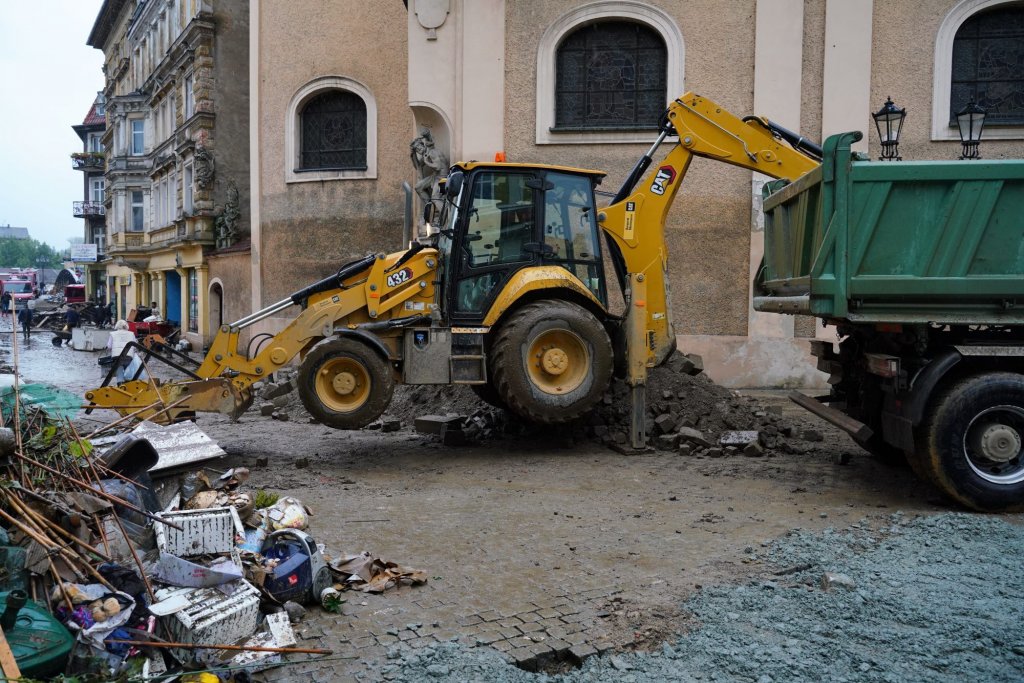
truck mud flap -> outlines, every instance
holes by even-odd
[[[873,430],[865,424],[839,411],[797,391],[793,391],[788,395],[791,400],[810,412],[848,433],[857,441],[866,441],[873,436]]]

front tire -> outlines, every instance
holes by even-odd
[[[605,328],[589,311],[571,302],[550,300],[528,304],[512,314],[499,328],[493,347],[493,378],[498,394],[510,410],[531,421],[547,424],[565,423],[588,412],[602,397],[610,384],[613,364],[612,346]]]
[[[991,372],[964,379],[939,396],[921,429],[918,460],[933,482],[954,499],[972,509],[988,512],[1024,510],[1024,374]]]
[[[307,411],[323,424],[336,429],[359,429],[376,420],[390,404],[394,388],[394,379],[388,363],[373,349],[358,340],[332,337],[319,342],[306,355],[299,367],[297,387],[300,398]]]

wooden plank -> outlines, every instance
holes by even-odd
[[[873,430],[863,423],[850,417],[839,411],[797,391],[792,391],[789,396],[791,400],[812,413],[845,431],[855,438],[866,441],[874,434]]]
[[[6,679],[11,680],[16,680],[22,677],[19,667],[3,632],[2,628],[0,628],[0,667]]]

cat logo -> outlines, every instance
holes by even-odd
[[[655,194],[660,196],[664,194],[666,189],[674,180],[676,176],[676,172],[674,168],[670,166],[663,166],[659,168],[651,186],[651,191]]]

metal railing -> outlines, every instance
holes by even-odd
[[[78,170],[90,170],[95,169],[100,170],[104,168],[105,164],[105,157],[101,154],[80,153],[71,156],[73,169]]]
[[[100,202],[82,201],[75,201],[73,204],[73,213],[74,217],[105,216],[105,208],[104,204]]]

